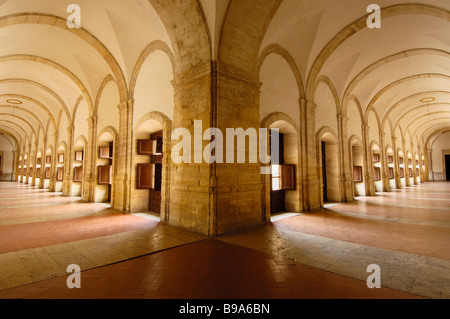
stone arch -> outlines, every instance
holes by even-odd
[[[244,72],[252,77],[256,77],[258,65],[258,58],[263,38],[270,23],[274,15],[281,4],[283,0],[271,0],[239,1],[233,0],[230,4],[227,13],[221,35],[218,59],[222,62]]]
[[[372,64],[359,73],[351,82],[347,87],[344,94],[342,106],[343,108],[343,114],[346,115],[347,113],[347,105],[350,100],[354,89],[366,76],[379,67],[391,62],[407,57],[418,55],[427,55],[427,54],[446,57],[450,57],[450,55],[448,52],[436,49],[420,48],[422,49],[413,49],[404,51],[384,58]]]
[[[93,110],[93,116],[98,116],[98,109],[101,97],[106,86],[111,82],[116,84],[117,86],[117,83],[112,75],[108,74],[103,80],[97,93]]]
[[[0,57],[0,63],[3,62],[13,60],[19,60],[30,61],[43,64],[51,67],[59,71],[63,74],[69,79],[78,87],[85,98],[87,102],[91,112],[93,111],[93,107],[92,98],[89,93],[87,89],[79,78],[69,70],[63,66],[51,60],[44,58],[35,56],[27,55],[22,55],[16,54],[14,55]],[[68,109],[66,116],[69,118]]]
[[[319,194],[321,194],[320,198],[322,207],[327,202],[343,202],[343,191],[340,179],[341,173],[341,161],[339,147],[339,139],[337,133],[331,128],[326,126],[319,129],[316,134],[316,164],[319,181]]]
[[[383,94],[384,94],[395,87],[404,83],[405,83],[419,79],[438,78],[449,80],[450,80],[450,76],[449,76],[442,74],[419,74],[407,77],[406,77],[396,81],[388,85],[379,91],[372,99],[368,105],[366,110],[365,117],[367,119],[369,115],[370,111],[374,110],[374,105]]]
[[[174,76],[175,76],[175,58],[172,52],[166,43],[160,40],[156,40],[149,44],[141,53],[137,61],[132,74],[130,83],[129,94],[130,99],[134,100],[134,95],[136,84],[141,68],[145,61],[153,52],[157,51],[161,51],[165,53],[168,57],[171,62]]]
[[[41,89],[49,94],[57,100],[61,106],[67,118],[68,123],[70,123],[71,122],[70,113],[67,106],[60,96],[55,92],[49,88],[37,82],[31,80],[14,78],[15,79],[6,79],[0,80],[0,84],[11,83],[24,83],[29,84],[33,86],[35,86]]]
[[[5,27],[18,24],[39,24],[53,26],[67,31],[80,38],[94,48],[106,61],[113,73],[118,84],[122,99],[126,101],[127,95],[127,87],[125,78],[121,69],[114,57],[104,45],[94,36],[86,30],[82,28],[75,28],[73,29],[67,28],[67,20],[60,17],[48,14],[32,13],[24,14],[20,13],[7,16],[1,19],[0,18],[1,27]],[[92,108],[92,103],[90,103],[90,104]]]
[[[271,129],[278,129],[283,136],[284,154],[283,153],[284,164],[295,166],[295,184],[296,186],[294,190],[288,190],[284,191],[284,205],[286,211],[298,213],[304,210],[304,203],[302,189],[303,189],[302,166],[300,129],[293,119],[287,114],[280,112],[275,112],[266,116],[261,123],[261,128],[270,130]],[[263,178],[262,205],[263,209],[262,212],[264,221],[270,221],[272,210],[272,202],[271,175],[264,175]]]
[[[142,190],[138,189],[136,184],[137,180],[137,168],[138,164],[148,164],[152,160],[148,155],[138,155],[138,139],[149,139],[152,134],[162,131],[163,146],[162,155],[162,166],[161,201],[160,215],[161,221],[166,222],[169,220],[170,212],[169,206],[170,200],[171,166],[171,144],[172,122],[165,114],[156,111],[148,113],[141,118],[136,124],[133,131],[133,136],[132,147],[133,151],[131,159],[132,166],[131,173],[130,212],[145,212],[149,210],[150,198],[149,190]]]
[[[327,75],[322,75],[317,79],[316,88],[322,83],[324,83],[329,89],[332,94],[335,103],[336,109],[336,114],[340,115],[341,113],[342,115],[341,104],[340,99],[336,89],[334,85]]]
[[[290,53],[284,48],[278,44],[270,44],[264,48],[259,56],[258,61],[257,69],[258,79],[260,79],[260,74],[261,68],[265,61],[267,57],[271,54],[276,54],[282,57],[287,63],[290,67],[295,77],[297,84],[300,99],[304,99],[305,95],[305,91],[303,81],[299,70],[294,59]]]
[[[348,145],[349,149],[350,161],[350,171],[353,172],[353,190],[354,196],[366,196],[365,175],[365,168],[364,161],[365,163],[363,141],[357,135],[352,135],[349,139]]]
[[[153,7],[160,17],[171,40],[175,59],[175,75],[179,75],[189,70],[193,67],[212,60],[212,54],[211,50],[210,39],[202,10],[197,0],[189,0],[181,2],[176,0],[149,0]]]
[[[353,35],[367,27],[367,19],[368,15],[367,15],[355,21],[337,34],[324,48],[316,59],[311,69],[306,86],[306,96],[307,100],[313,100],[315,93],[315,87],[316,81],[324,65],[338,47]],[[450,13],[443,9],[427,5],[419,4],[400,4],[387,7],[381,9],[381,15],[385,18],[402,15],[413,14],[422,14],[444,19],[448,21],[450,20]]]
[[[119,135],[117,130],[111,126],[106,127],[98,134],[96,142],[97,150],[95,160],[95,170],[94,175],[95,185],[93,188],[93,196],[94,202],[110,203],[111,207],[114,207],[115,197],[116,197],[114,181],[118,171],[118,167],[117,163],[119,154],[118,140]],[[99,177],[100,173],[100,165],[106,172],[109,168],[109,184],[104,181],[100,181]],[[104,156],[100,156],[100,148],[105,147],[109,148],[109,158],[105,158]]]

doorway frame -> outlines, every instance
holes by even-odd
[[[447,181],[447,173],[446,160],[446,156],[450,156],[450,149],[445,149],[443,150],[442,151],[443,170],[443,180],[446,181]]]

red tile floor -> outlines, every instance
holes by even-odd
[[[270,256],[254,250],[229,244],[214,239],[210,239],[147,256],[88,271],[81,273],[81,289],[68,289],[66,283],[68,277],[61,277],[0,292],[0,298],[47,299],[219,299],[281,299],[380,298],[398,298],[407,299],[419,297],[385,288],[373,290],[367,288],[366,283]]]
[[[66,284],[67,276],[62,276],[0,291],[0,299],[77,299],[111,299],[115,298],[140,299],[227,299],[231,298],[254,299],[346,298],[419,298],[418,296],[387,288],[368,289],[365,282],[297,263],[290,260],[238,245],[224,242],[219,239],[201,240],[144,256],[81,272],[82,289],[68,289]],[[359,201],[334,206],[328,210],[277,221],[272,227],[279,227],[298,232],[365,245],[449,259],[450,238],[448,228],[402,222],[402,219],[440,223],[450,223],[449,199],[450,189],[449,183],[432,183],[413,189],[407,189],[375,197],[364,198]],[[45,247],[90,238],[99,238],[113,234],[129,233],[136,230],[148,230],[159,226],[156,221],[109,210],[102,205],[80,203],[20,184],[0,183],[0,255],[32,248]],[[396,221],[365,218],[367,216],[396,218]],[[343,211],[358,214],[354,216],[340,215]],[[415,201],[410,198],[425,198]],[[409,207],[416,205],[420,208]]]

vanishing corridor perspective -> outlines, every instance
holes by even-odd
[[[209,298],[416,298],[450,298],[450,0],[379,0],[372,12],[374,0],[5,0],[0,0],[0,297],[7,298]],[[191,149],[211,158],[218,156],[218,135],[208,139],[207,129],[279,130],[279,162],[253,163],[249,137],[243,148],[234,150],[236,158],[245,153],[246,163],[228,164],[211,161],[196,162],[184,147],[176,156],[191,156],[192,162],[174,162],[173,151],[178,149],[172,132],[181,128],[192,134]],[[78,264],[83,271],[83,289],[68,290],[66,283],[68,265]],[[366,283],[369,265],[380,265],[382,289],[369,289]],[[200,123],[204,132],[195,133],[194,123]]]

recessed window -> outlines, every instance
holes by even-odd
[[[376,163],[380,162],[380,154],[373,154],[373,162]]]
[[[379,167],[374,167],[374,180],[377,181],[381,181],[381,168]]]
[[[295,190],[295,165],[272,165],[272,191],[291,190]]]
[[[362,171],[363,173],[362,166],[354,166],[353,170],[354,180],[355,183],[359,183],[363,182],[363,176]]]

